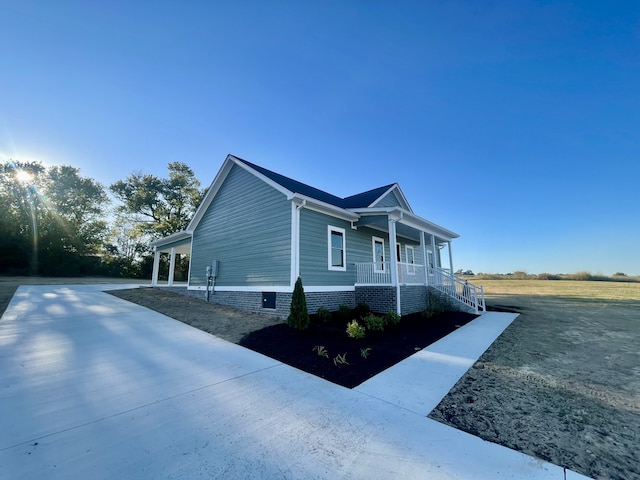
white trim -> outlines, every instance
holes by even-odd
[[[290,282],[292,289],[299,274],[299,257],[300,235],[300,209],[303,205],[298,206],[293,202],[291,203],[292,209],[291,232],[291,256],[290,265],[291,275]]]
[[[343,220],[350,221],[357,221],[360,217],[359,215],[354,213],[349,210],[327,203],[299,193],[295,193],[288,199],[290,199],[297,203],[306,202],[306,208]]]
[[[385,273],[384,267],[385,261],[385,246],[384,239],[380,237],[372,236],[372,255],[374,266],[374,273]],[[375,246],[377,240],[382,244],[382,259],[381,261],[382,269],[376,269],[379,262],[376,256],[376,251]]]
[[[293,288],[286,286],[216,286],[215,291],[218,292],[265,292],[288,293],[293,293]],[[355,286],[351,285],[344,286],[304,286],[305,293],[340,292],[351,291],[355,291]],[[206,286],[188,286],[187,290],[206,291]]]
[[[346,232],[344,228],[336,227],[328,224],[327,228],[328,250],[328,270],[333,271],[346,271]],[[331,241],[332,233],[336,232],[342,235],[343,242],[342,247],[342,266],[334,266],[332,262],[332,257],[333,249]]]

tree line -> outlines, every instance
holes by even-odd
[[[0,274],[63,276],[86,275],[103,275],[136,278],[150,278],[154,254],[148,244],[154,240],[186,228],[205,193],[191,168],[180,162],[168,163],[168,177],[162,178],[137,171],[107,187],[93,179],[82,176],[79,169],[68,165],[46,167],[39,162],[9,161],[0,163]],[[186,262],[184,258],[176,267],[176,280],[186,276]]]

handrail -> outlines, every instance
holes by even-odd
[[[451,297],[471,307],[478,313],[481,309],[484,313],[486,309],[484,290],[482,286],[475,285],[454,275],[450,271],[439,267],[429,268],[429,279],[433,278],[433,282],[430,281],[430,285]]]

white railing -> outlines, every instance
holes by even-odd
[[[390,262],[381,262],[375,263],[356,263],[356,284],[367,285],[390,285],[391,283]]]
[[[436,267],[437,268],[429,268],[428,275],[430,285],[451,297],[471,307],[477,312],[482,311],[486,311],[486,307],[483,287],[472,284],[457,277],[448,270]]]
[[[426,285],[431,286],[444,293],[450,297],[471,307],[477,312],[486,310],[483,287],[475,285],[457,277],[448,270],[437,267],[429,267],[425,277],[425,266],[420,264],[413,264],[401,262],[397,262],[397,273],[398,283],[402,285]],[[356,285],[392,285],[391,266],[389,262],[356,263]]]

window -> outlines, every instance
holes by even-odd
[[[328,270],[346,271],[346,249],[345,230],[341,228],[330,226],[328,226]]]
[[[413,246],[406,245],[405,248],[407,267],[407,273],[411,275],[415,275],[415,261],[414,250]]]
[[[384,272],[385,266],[384,239],[376,237],[372,237],[373,253],[374,268],[374,272]]]

